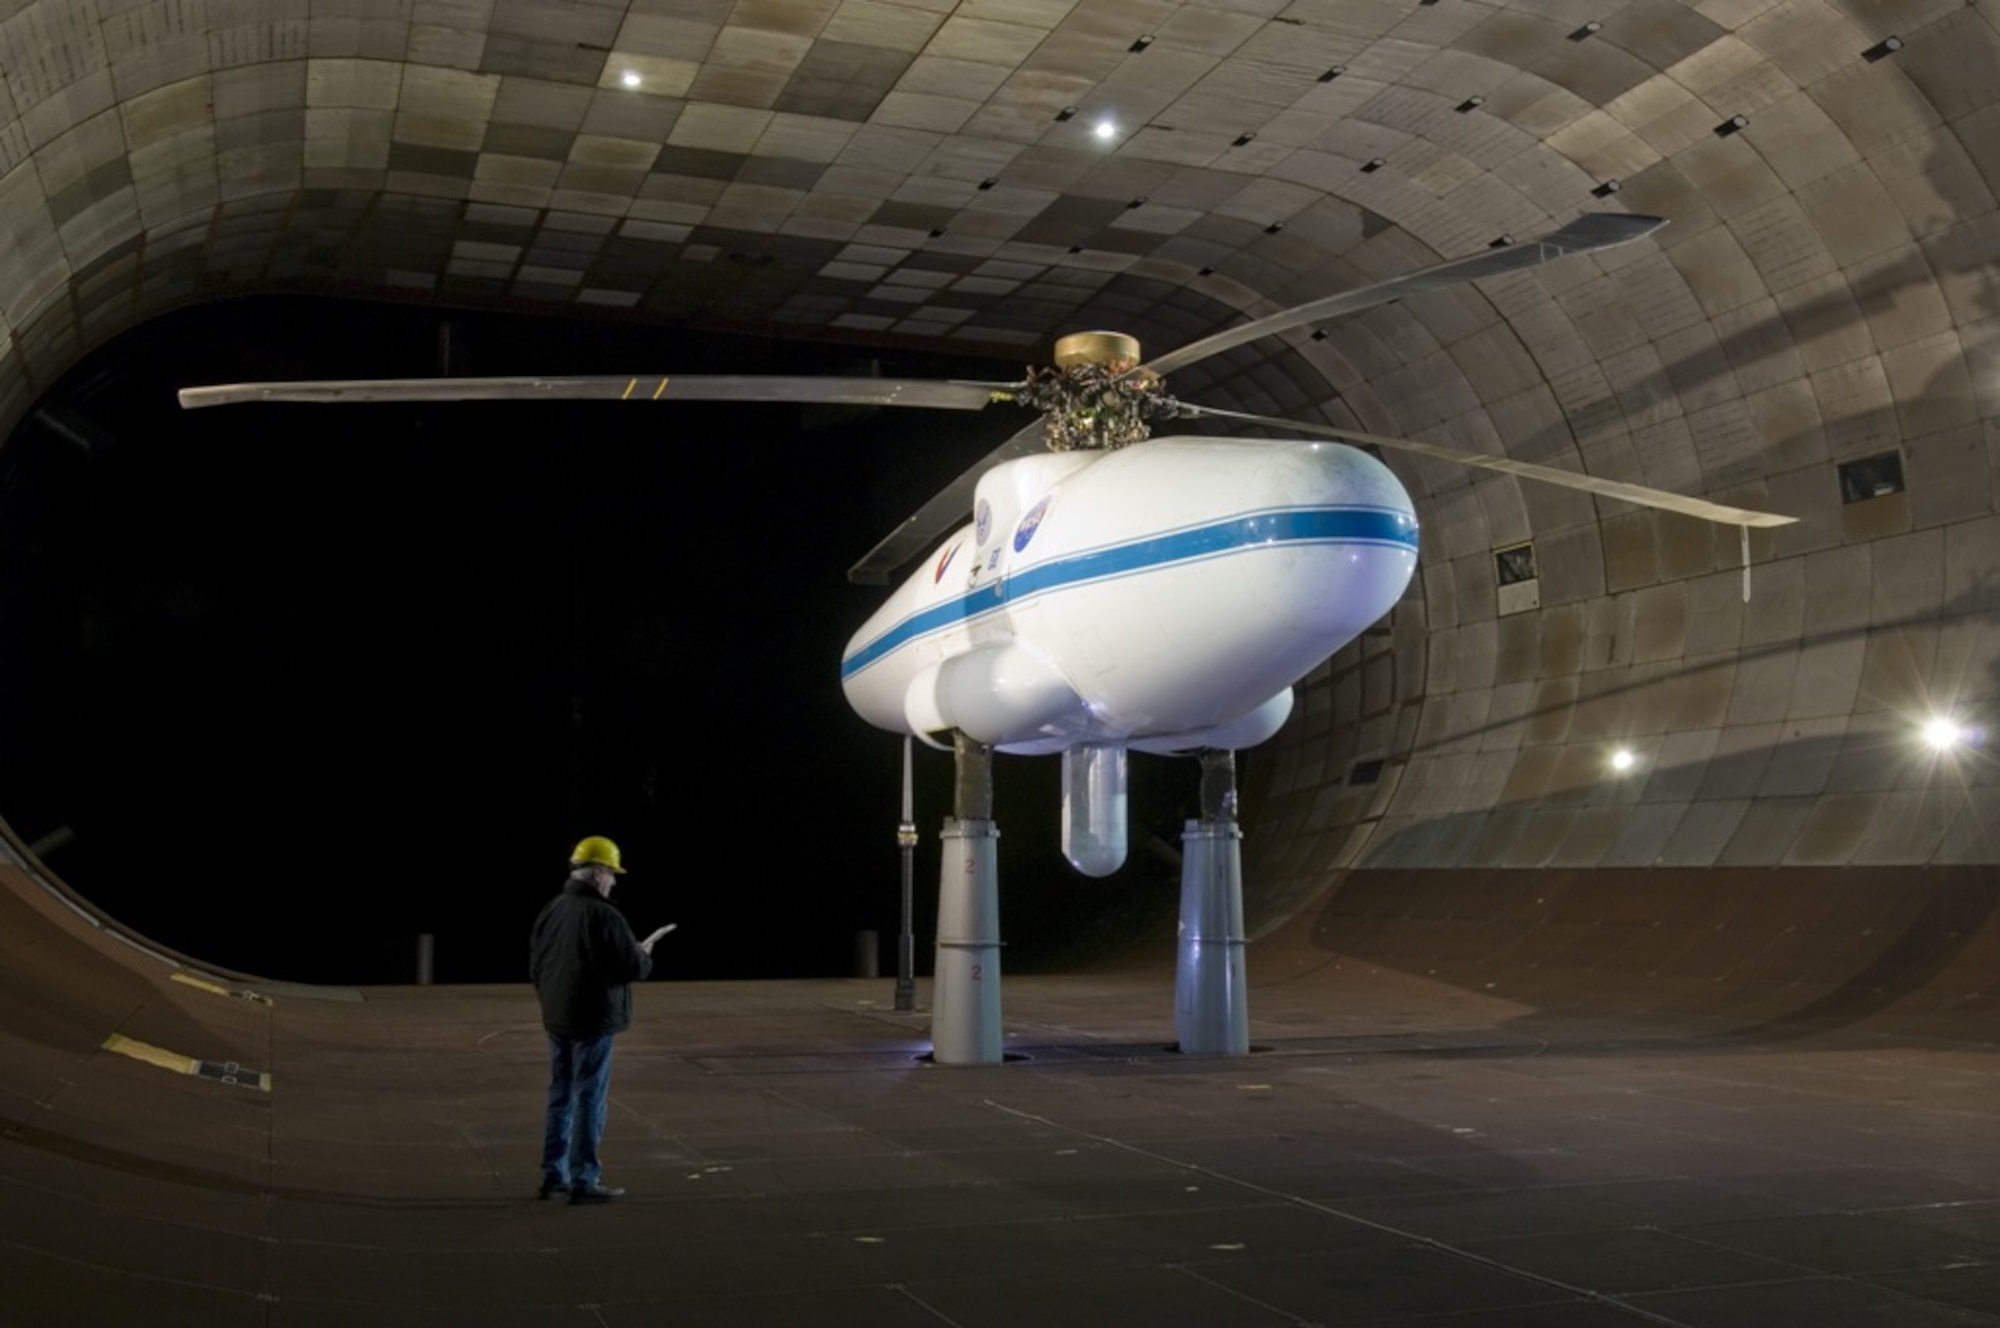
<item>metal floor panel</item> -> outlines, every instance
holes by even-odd
[[[131,948],[62,933],[70,962],[0,965],[0,1323],[115,1324],[825,1325],[1404,1324],[1608,1328],[1620,1324],[1972,1325],[2000,1322],[2000,1059],[1974,1019],[1939,1037],[1927,1016],[1785,1024],[1763,985],[1733,1020],[1722,997],[1620,1010],[1577,996],[1540,1005],[1396,967],[1309,952],[1310,920],[1252,950],[1251,1057],[1199,1058],[1173,1054],[1171,969],[1005,979],[1011,1064],[984,1069],[926,1065],[925,1018],[888,1011],[889,982],[651,983],[618,1050],[606,1160],[623,1202],[582,1209],[535,1199],[545,1051],[526,987],[367,988],[337,1002],[274,989],[267,1004],[190,986]],[[107,1049],[104,1038],[137,1035],[189,1060],[258,1057],[269,1090],[217,1082]],[[64,915],[20,906],[1,903],[9,954],[32,954]]]

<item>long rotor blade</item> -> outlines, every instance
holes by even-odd
[[[1795,523],[1798,518],[1723,505],[1631,483],[1616,481],[1505,458],[1337,427],[1205,407],[1183,405],[1184,415],[1217,417],[1261,425],[1277,430],[1381,447],[1498,472],[1728,525],[1763,528],[1772,528]]]
[[[944,533],[971,516],[978,479],[996,464],[1044,450],[1043,425],[1039,419],[1032,421],[950,483],[906,519],[848,570],[848,580],[856,584],[887,585],[890,575]]]
[[[1665,218],[1600,212],[1585,215],[1540,238],[1454,260],[1381,283],[1309,302],[1193,342],[1120,376],[1148,373],[1163,377],[1200,360],[1245,343],[1290,328],[1321,322],[1451,285],[1474,281],[1632,242],[1667,226]]]
[[[183,409],[264,401],[328,403],[377,402],[433,402],[479,400],[681,400],[793,402],[978,410],[1015,384],[837,377],[764,377],[752,375],[653,375],[643,376],[449,378],[244,383],[181,389],[178,396]]]
[[[1666,226],[1665,218],[1610,213],[1587,214],[1538,239],[1453,260],[1382,283],[1303,304],[1189,344],[1118,376],[1121,381],[1144,373],[1159,377],[1241,344],[1294,327],[1320,322],[1452,285],[1474,281],[1637,240]],[[909,517],[848,571],[849,580],[861,584],[886,584],[891,573],[970,512],[979,476],[993,465],[1040,450],[1041,425],[1030,424]],[[1284,422],[1237,414],[1237,418],[1291,427]],[[1565,472],[1549,471],[1553,483],[1576,478]],[[1191,413],[1226,415],[1230,412],[1183,407]]]

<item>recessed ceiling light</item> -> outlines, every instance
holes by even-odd
[[[1957,746],[1964,738],[1964,731],[1961,725],[1949,716],[1932,716],[1923,726],[1922,734],[1925,741],[1935,750],[1945,751]]]
[[[1096,138],[1102,141],[1108,141],[1116,136],[1118,131],[1115,122],[1107,118],[1098,121],[1095,125],[1093,131]]]
[[[625,88],[635,89],[641,86],[642,80],[641,75],[635,71],[627,70],[621,76],[621,83]]]

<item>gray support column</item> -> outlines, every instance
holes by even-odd
[[[955,817],[946,821],[941,838],[941,871],[932,1007],[933,1058],[939,1064],[996,1065],[1003,1062],[997,862],[998,831],[992,820],[991,748],[955,733]]]
[[[996,1065],[1003,1061],[999,921],[997,885],[997,830],[990,820],[947,820],[941,836],[941,874],[932,1002],[933,1059],[939,1064]]]
[[[1176,1030],[1182,1053],[1242,1055],[1249,1051],[1244,924],[1239,827],[1236,822],[1233,752],[1202,751],[1202,817],[1185,823],[1176,989]]]

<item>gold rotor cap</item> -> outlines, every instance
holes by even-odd
[[[1105,331],[1089,331],[1070,334],[1058,339],[1054,347],[1054,363],[1059,368],[1068,368],[1087,364],[1138,363],[1140,359],[1140,345],[1136,338],[1121,333]]]

